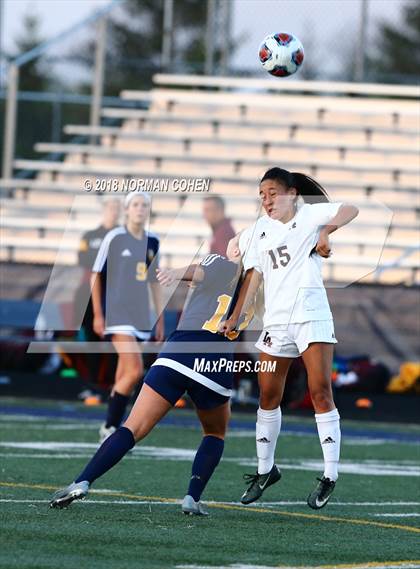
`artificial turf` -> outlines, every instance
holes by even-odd
[[[224,458],[203,497],[211,514],[207,519],[181,515],[179,501],[186,492],[193,453],[202,437],[189,412],[175,410],[171,421],[158,427],[135,451],[97,482],[87,500],[64,510],[49,510],[48,502],[53,490],[72,481],[94,451],[97,440],[98,412],[80,407],[42,402],[24,411],[22,402],[2,401],[0,447],[0,494],[1,540],[0,567],[6,569],[73,569],[96,568],[100,569],[200,567],[261,566],[267,567],[334,566],[341,564],[361,564],[411,561],[411,566],[420,566],[420,530],[415,527],[419,519],[419,427],[345,422],[342,452],[343,471],[331,502],[321,511],[310,510],[304,502],[319,473],[320,447],[311,419],[286,418],[276,457],[283,472],[283,479],[264,494],[264,503],[246,507],[238,505],[243,488],[242,474],[255,470],[255,445],[252,429],[253,415],[234,416],[234,427],[227,439]]]

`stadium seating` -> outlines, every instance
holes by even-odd
[[[419,233],[418,166],[419,135],[416,120],[419,116],[416,87],[410,87],[304,82],[156,75],[156,87],[149,92],[122,91],[122,99],[147,101],[150,109],[104,108],[101,115],[119,121],[119,125],[94,127],[67,124],[65,134],[87,136],[87,144],[39,143],[35,149],[41,153],[60,153],[64,160],[15,160],[14,169],[34,173],[36,177],[0,181],[3,220],[0,253],[2,260],[53,262],[60,248],[59,263],[75,263],[80,234],[98,224],[99,199],[83,191],[83,180],[105,179],[198,177],[211,179],[211,192],[226,196],[227,212],[239,230],[253,222],[258,214],[257,183],[264,170],[274,165],[309,173],[325,185],[333,200],[348,200],[360,207],[360,214],[356,223],[334,236],[335,255],[325,263],[327,278],[336,281],[418,282]],[[181,193],[153,193],[153,213],[150,228],[162,238],[162,262],[173,266],[192,260],[210,233],[201,216],[201,197]]]

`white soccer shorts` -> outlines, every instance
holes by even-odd
[[[281,357],[297,358],[307,349],[310,343],[318,342],[335,344],[337,341],[335,337],[333,319],[322,321],[311,321],[280,326],[275,330],[263,330],[255,346],[261,351],[270,355]]]

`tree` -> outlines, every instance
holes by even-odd
[[[20,72],[19,91],[43,91],[48,90],[53,82],[53,77],[46,64],[42,59],[36,58],[23,65]],[[16,49],[13,58],[25,53],[42,43],[45,39],[41,36],[40,29],[40,21],[38,16],[34,13],[28,13],[24,15],[22,26],[22,31],[15,41]]]
[[[18,106],[16,140],[16,156],[31,158],[37,156],[33,149],[34,143],[40,140],[49,140],[50,135],[51,113],[50,105],[41,102],[24,101],[20,100]],[[25,64],[20,68],[19,79],[19,92],[31,91],[42,92],[50,89],[54,83],[54,77],[48,68],[46,62],[35,59]],[[10,61],[34,48],[44,41],[40,31],[40,20],[36,13],[27,13],[23,18],[21,31],[15,41],[15,50],[11,53],[5,54],[5,58]],[[0,115],[0,161],[3,155],[3,151],[4,111],[5,103],[1,100]]]
[[[406,78],[411,80],[417,83],[420,66],[420,4],[414,0],[410,0],[402,7],[402,25],[397,25],[383,21],[379,25],[374,53],[369,60],[369,71],[380,77],[397,81]]]
[[[105,89],[106,95],[118,95],[121,89],[145,89],[151,87],[153,74],[161,70],[161,62],[164,0],[127,0],[110,14],[107,31],[107,55]],[[184,72],[203,72],[205,53],[205,40],[207,13],[207,2],[203,0],[174,0],[173,9],[173,43],[172,66],[168,73],[180,70]],[[78,49],[77,53],[72,53],[72,58],[82,62],[91,69],[93,64],[94,44],[92,40]],[[220,51],[216,49],[215,55],[216,65],[221,55]]]

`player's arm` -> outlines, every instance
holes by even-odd
[[[358,215],[359,211],[357,207],[350,204],[342,204],[334,217],[329,220],[328,223],[322,226],[320,232],[317,244],[315,248],[316,251],[320,256],[328,258],[331,254],[331,248],[329,240],[329,235],[350,222]]]
[[[105,328],[105,321],[102,308],[102,291],[101,274],[96,272],[91,272],[91,294],[93,313],[94,317],[93,322],[93,328],[95,332],[98,336],[103,337]]]
[[[161,287],[158,282],[150,282],[150,288],[155,311],[158,316],[156,323],[155,332],[156,341],[160,342],[164,340],[164,324],[163,303]]]
[[[235,330],[240,319],[248,310],[254,302],[257,291],[261,283],[262,275],[255,269],[249,269],[246,273],[239,292],[237,301],[230,317],[219,325],[219,331],[227,336],[231,331]]]
[[[103,338],[105,329],[105,321],[102,306],[102,280],[101,273],[106,270],[106,265],[110,244],[113,238],[114,232],[110,231],[105,237],[102,242],[92,268],[91,277],[91,292],[93,315],[94,315],[93,326],[95,333]]]
[[[156,272],[158,282],[163,286],[169,286],[176,281],[186,281],[201,282],[204,278],[204,270],[200,265],[196,264],[191,264],[191,265],[183,267],[176,269],[157,269]]]

